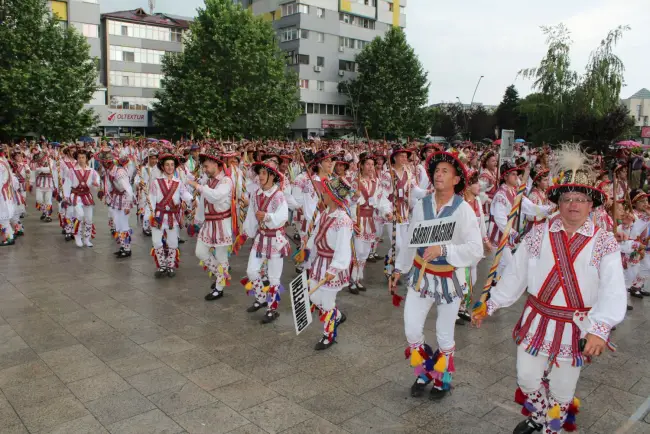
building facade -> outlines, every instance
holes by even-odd
[[[152,105],[156,101],[155,94],[160,87],[162,76],[162,58],[166,53],[182,51],[183,33],[189,29],[190,18],[167,15],[160,13],[148,14],[142,8],[132,10],[107,13],[101,15],[102,61],[99,72],[107,87],[107,106],[100,116],[108,125],[104,125],[104,135],[113,136],[128,134],[137,135],[146,134],[146,128],[153,126],[151,113]]]
[[[628,98],[621,101],[627,107],[630,112],[630,115],[634,117],[636,126],[639,127],[650,126],[650,90],[643,88]]]
[[[355,120],[346,106],[349,96],[344,86],[339,93],[339,83],[355,78],[357,74],[356,55],[376,37],[384,35],[391,26],[406,27],[406,0],[302,0],[298,1],[274,0],[238,0],[236,2],[272,23],[277,32],[280,46],[287,54],[287,65],[298,73],[302,113],[291,127],[297,137],[321,136],[334,132],[343,133],[355,130]]]

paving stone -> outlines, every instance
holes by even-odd
[[[148,399],[168,415],[173,416],[179,415],[196,409],[205,406],[218,403],[218,399],[209,393],[200,388],[193,383],[189,381],[182,385],[171,388],[166,390],[149,396]],[[232,402],[228,402],[229,406],[234,409]]]
[[[5,369],[0,372],[0,388],[12,387],[22,383],[31,381],[36,379],[53,375],[53,373],[43,361],[39,360],[35,360],[24,364]]]
[[[158,369],[135,375],[126,379],[130,384],[144,395],[147,396],[153,394],[175,387],[182,385],[187,382],[187,378],[186,378],[174,370],[168,367],[163,367]]]
[[[69,421],[75,420],[88,415],[88,412],[81,402],[71,395],[40,402],[32,406],[17,409],[19,416],[29,431],[34,432],[49,431]]]
[[[111,361],[107,362],[111,369],[112,369],[120,375],[125,378],[160,368],[166,366],[157,358],[148,352]]]
[[[217,363],[194,371],[188,374],[187,377],[197,385],[205,390],[209,391],[221,386],[224,386],[235,382],[244,379],[245,377],[242,373],[223,363]]]
[[[84,402],[92,401],[100,398],[104,396],[109,395],[129,389],[131,386],[118,375],[111,371],[105,373],[74,382],[68,383],[68,387],[77,398]]]
[[[187,431],[194,434],[213,434],[228,433],[238,428],[249,424],[248,420],[230,408],[223,404],[217,404],[200,408],[174,417],[175,421],[179,423]]]
[[[278,396],[276,392],[264,386],[264,384],[250,379],[244,379],[237,382],[226,385],[215,389],[210,392],[213,396],[217,398],[235,410],[240,411],[251,407]]]
[[[29,434],[29,432],[25,426],[21,423],[18,423],[13,425],[5,427],[0,427],[0,433],[3,434]]]
[[[399,433],[408,434],[423,434],[427,432],[414,424],[409,422],[392,413],[386,411],[376,407],[374,407],[349,419],[340,425],[350,433],[367,434],[395,434]]]
[[[10,404],[5,398],[4,396],[0,395],[0,433],[4,429],[9,429],[9,427],[17,425],[22,425],[18,416]]]
[[[191,348],[193,349],[160,357],[161,360],[172,368],[181,373],[188,373],[212,364],[216,363],[217,359],[205,351],[199,348]]]
[[[292,427],[304,421],[314,417],[314,414],[303,407],[291,402],[283,397],[277,397],[250,408],[242,411],[241,410],[240,414],[257,425],[263,427],[265,431],[272,434],[277,433]]]
[[[39,378],[13,386],[3,388],[3,392],[8,400],[14,408],[21,408],[35,405],[41,402],[66,395],[71,395],[67,387],[54,374],[50,376]]]
[[[318,395],[317,395],[301,403],[302,406],[317,415],[335,424],[339,424],[350,418],[367,410],[373,407],[371,404],[341,390],[333,389],[322,390]]]
[[[177,336],[168,336],[143,345],[142,347],[153,354],[158,357],[181,352],[194,348],[194,345],[184,340]]]
[[[312,376],[304,372],[300,372],[269,383],[268,387],[274,390],[280,394],[298,403],[315,396],[322,391],[331,387],[331,384],[320,378]]]
[[[282,432],[282,434],[299,434],[303,433],[318,434],[345,434],[349,432],[347,431],[336,425],[335,425],[328,421],[319,417],[314,417],[298,424]]]
[[[406,389],[402,386],[392,382],[387,382],[361,395],[362,399],[386,411],[395,415],[401,415],[422,404],[422,400],[417,398],[410,397],[410,389]]]
[[[606,411],[598,421],[589,427],[589,429],[592,433],[599,434],[609,434],[617,432],[621,432],[639,434],[645,434],[650,433],[650,425],[649,425],[642,421],[631,422],[628,415],[622,414],[611,409]]]
[[[161,411],[156,409],[110,425],[107,427],[112,434],[139,434],[143,433],[152,434],[174,434],[182,432],[184,430]]]
[[[48,433],[49,434],[108,434],[108,432],[99,422],[95,417],[90,414],[81,418],[70,421],[60,425]]]
[[[107,426],[111,424],[151,410],[155,408],[154,404],[147,399],[134,389],[129,390],[106,396],[91,402],[86,403],[86,407],[99,421],[102,425]]]

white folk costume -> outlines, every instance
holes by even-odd
[[[251,194],[248,210],[243,227],[243,237],[253,239],[253,245],[250,252],[247,269],[247,278],[242,281],[248,294],[255,297],[253,305],[249,308],[249,312],[253,312],[263,307],[267,308],[263,323],[271,322],[277,318],[280,296],[284,289],[281,283],[281,278],[284,260],[291,252],[291,246],[286,236],[284,228],[288,220],[288,208],[286,199],[281,187],[283,178],[274,166],[261,162],[253,164],[256,173],[263,169],[274,178],[273,185],[266,190],[260,188]],[[261,212],[265,214],[263,221],[259,222],[256,216],[256,212]],[[261,272],[265,265],[265,273]]]
[[[309,270],[309,287],[313,288],[325,279],[326,274],[334,275],[333,279],[324,283],[309,296],[313,305],[312,309],[318,309],[320,321],[324,323],[323,337],[316,345],[315,350],[323,350],[328,348],[336,342],[338,325],[345,321],[345,315],[336,307],[336,294],[350,283],[350,266],[352,259],[351,243],[353,231],[353,221],[344,209],[345,203],[350,194],[350,186],[340,179],[336,178],[328,181],[323,181],[323,194],[327,194],[338,206],[334,209],[327,209],[319,213],[314,231],[307,244],[309,255],[305,268]]]
[[[170,277],[174,277],[174,270],[179,266],[180,254],[178,243],[180,231],[183,225],[183,216],[181,206],[183,200],[187,205],[192,203],[192,196],[180,179],[173,175],[169,177],[163,172],[163,176],[150,182],[149,201],[153,210],[153,215],[150,219],[153,245],[151,255],[154,259],[157,268],[156,277],[160,277],[165,274]],[[158,164],[161,171],[165,161],[172,160],[178,166],[178,160],[173,154],[165,154],[160,156]],[[163,234],[166,238],[163,244]]]
[[[45,153],[39,153],[34,156],[35,168],[32,172],[34,179],[36,202],[36,209],[42,212],[41,219],[51,223],[52,205],[52,198],[56,183],[55,174],[52,173],[51,166],[51,161]]]
[[[17,194],[14,187],[15,179],[13,175],[8,162],[0,151],[0,246],[5,246],[14,244],[14,228],[12,227],[11,220],[15,213],[16,203],[14,197]]]
[[[480,192],[480,198],[484,208],[484,214],[488,216],[491,214],[491,203],[499,187],[497,173],[492,171],[485,167],[487,160],[496,155],[493,151],[488,151],[482,156],[481,161],[483,168],[479,176]]]
[[[12,223],[15,236],[19,236],[24,234],[24,228],[22,222],[20,221],[25,215],[27,203],[27,191],[30,172],[29,165],[24,161],[18,162],[14,160],[9,160],[8,162],[14,177],[14,189],[16,193],[15,198],[14,196],[15,208],[14,215],[12,219]],[[15,151],[14,154],[18,153],[21,151]]]
[[[612,234],[597,226],[588,218],[569,240],[559,215],[534,227],[525,237],[486,304],[487,314],[491,315],[499,308],[511,306],[526,292],[528,293],[523,313],[513,332],[513,338],[518,346],[517,357],[518,388],[515,397],[516,401],[523,406],[522,412],[530,418],[516,426],[515,433],[574,431],[576,427],[575,420],[579,402],[574,396],[581,366],[588,361],[582,354],[580,340],[588,333],[599,337],[608,342],[612,327],[622,321],[626,311],[625,291],[619,246]],[[556,204],[563,193],[578,192],[589,195],[597,207],[604,199],[603,194],[592,187],[584,165],[570,163],[560,184],[549,188],[549,198]],[[574,161],[560,155],[559,161]]]
[[[233,185],[231,178],[227,176],[222,168],[214,178],[206,177],[206,183],[201,185],[197,189],[199,193],[198,205],[194,219],[194,227],[199,227],[195,254],[201,265],[215,281],[211,287],[211,292],[205,296],[205,300],[214,300],[223,296],[223,291],[225,287],[230,285],[229,262],[228,263],[229,250],[233,243],[232,203]],[[223,165],[215,149],[209,149],[200,155],[201,160],[210,159]]]
[[[442,397],[450,389],[454,368],[454,353],[455,349],[454,328],[460,304],[469,290],[471,283],[470,268],[478,263],[483,255],[481,235],[476,215],[470,206],[459,194],[464,189],[467,178],[463,165],[455,156],[446,152],[436,152],[429,156],[427,163],[429,176],[432,177],[438,162],[452,163],[461,179],[460,183],[455,186],[455,193],[448,202],[439,207],[434,195],[426,196],[416,204],[409,225],[415,225],[420,222],[448,217],[454,218],[455,226],[452,237],[442,248],[442,255],[428,262],[423,261],[425,247],[401,249],[396,261],[396,272],[407,273],[407,293],[404,311],[405,334],[408,342],[405,354],[414,370],[416,379],[411,391],[413,397],[420,396],[427,384],[433,382],[432,396]],[[437,305],[436,335],[438,348],[435,352],[425,340],[424,325],[429,311],[433,305]]]
[[[150,222],[151,210],[147,203],[147,195],[150,190],[151,181],[156,179],[162,176],[162,173],[156,164],[151,165],[148,161],[149,156],[158,158],[158,151],[154,149],[147,152],[147,164],[138,168],[134,181],[134,187],[138,204],[138,216],[142,223],[143,233],[147,236],[151,236],[151,226]]]
[[[99,187],[100,183],[100,178],[98,173],[92,168],[87,166],[84,168],[78,165],[71,170],[67,171],[63,186],[64,198],[68,207],[73,213],[73,233],[76,245],[80,247],[84,245],[91,248],[93,245],[91,241],[95,234],[95,227],[93,223],[94,201],[90,187]],[[85,151],[86,155],[90,158],[90,151]]]
[[[94,157],[103,164],[105,169],[102,190],[105,193],[106,201],[115,229],[113,236],[120,247],[119,251],[114,254],[119,258],[123,258],[131,256],[131,239],[132,231],[129,224],[129,213],[134,201],[134,196],[127,172],[121,165],[115,164],[113,154],[109,151],[102,151]]]
[[[69,207],[67,202],[65,202],[64,187],[65,179],[69,177],[71,172],[76,165],[76,161],[69,156],[70,147],[66,147],[64,153],[60,156],[56,162],[56,170],[60,181],[57,185],[57,189],[59,206],[59,210],[58,214],[59,218],[59,223],[65,234],[66,241],[72,240],[74,236],[75,210]]]

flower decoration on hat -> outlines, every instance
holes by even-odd
[[[335,177],[329,180],[325,180],[322,182],[323,190],[335,203],[344,208],[347,208],[347,203],[349,199],[352,194],[352,187],[340,177]]]
[[[558,183],[547,190],[548,197],[550,201],[557,203],[562,194],[569,192],[579,192],[588,196],[592,199],[594,208],[600,205],[606,201],[606,196],[604,192],[594,186],[596,181],[596,173],[593,169],[592,157],[581,150],[578,144],[563,144],[561,149],[556,152],[557,158],[550,172],[558,175]]]
[[[223,160],[220,153],[219,152],[216,148],[208,148],[199,154],[199,159],[201,163],[201,164],[206,160],[211,160],[218,163],[222,164]]]
[[[439,151],[430,155],[426,160],[425,165],[431,184],[434,184],[434,175],[437,165],[443,162],[451,164],[456,170],[457,174],[460,178],[460,182],[453,187],[456,194],[462,193],[468,183],[468,175],[465,166],[456,155],[450,152]]]

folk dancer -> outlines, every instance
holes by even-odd
[[[315,350],[324,350],[335,344],[338,332],[338,326],[345,322],[346,317],[336,305],[336,294],[349,284],[350,278],[350,266],[352,257],[351,242],[353,231],[353,222],[345,209],[351,194],[351,187],[338,177],[322,181],[323,200],[325,208],[318,216],[315,229],[307,244],[307,248],[310,253],[305,268],[309,270],[309,288],[319,287],[309,296],[313,305],[312,309],[318,309],[320,319],[324,324],[323,335],[315,346]]]
[[[157,269],[155,273],[156,278],[165,276],[174,277],[179,264],[180,252],[178,248],[179,232],[183,225],[183,220],[181,208],[181,201],[191,205],[193,198],[181,180],[175,176],[175,172],[180,163],[177,156],[170,154],[160,154],[158,160],[158,168],[163,172],[163,176],[150,182],[149,197],[149,202],[153,210],[153,214],[151,218],[151,227],[153,248],[151,254],[154,258]],[[163,244],[163,233],[165,237],[165,244]]]
[[[114,231],[113,236],[120,247],[118,251],[114,253],[118,259],[131,257],[131,239],[132,231],[129,224],[129,215],[133,205],[134,197],[133,191],[129,181],[128,175],[125,169],[122,165],[128,163],[128,159],[122,158],[116,162],[114,154],[109,150],[102,150],[95,155],[95,159],[102,165],[105,173],[102,185],[97,197],[101,199],[105,198],[114,227]]]
[[[14,150],[12,153],[12,158],[9,162],[10,167],[15,177],[17,184],[15,189],[16,193],[15,201],[16,203],[16,210],[13,218],[14,232],[15,237],[24,235],[24,226],[20,220],[25,217],[27,202],[27,192],[31,187],[29,183],[30,175],[30,171],[29,164],[25,161],[23,153],[19,150]]]
[[[283,177],[278,170],[279,166],[276,156],[269,159],[267,155],[262,162],[253,163],[253,169],[259,178],[260,189],[251,192],[250,202],[243,228],[243,233],[237,243],[241,245],[246,238],[252,238],[254,242],[250,252],[247,269],[247,278],[242,281],[248,294],[255,297],[255,301],[246,311],[255,312],[261,308],[266,307],[266,312],[260,323],[267,324],[273,322],[280,316],[278,310],[280,299],[280,294],[285,290],[281,284],[281,278],[284,260],[291,252],[291,247],[285,233],[284,227],[288,220],[288,205],[282,189]],[[261,271],[266,262],[264,277]]]
[[[142,223],[142,231],[145,236],[152,236],[150,218],[151,211],[147,204],[147,197],[152,181],[163,176],[162,172],[158,167],[158,150],[152,148],[148,150],[144,163],[134,178],[134,188],[137,192],[138,208],[138,213]]]
[[[415,381],[411,388],[411,397],[422,397],[428,384],[433,383],[429,399],[436,400],[442,399],[451,388],[452,375],[455,371],[454,360],[455,343],[454,328],[460,304],[468,292],[469,269],[480,261],[483,252],[481,234],[475,213],[461,195],[468,181],[464,166],[454,154],[440,151],[430,155],[426,162],[428,175],[435,189],[435,193],[424,197],[414,208],[410,225],[446,217],[454,219],[455,227],[450,240],[446,240],[446,244],[416,248],[407,248],[400,250],[391,279],[391,287],[395,286],[402,273],[407,273],[407,292],[404,310],[404,321],[405,333],[408,344],[405,353],[415,371]],[[437,348],[435,352],[425,340],[424,325],[429,311],[435,303],[437,307],[436,332]]]
[[[92,240],[95,235],[95,228],[93,223],[94,201],[90,187],[100,187],[100,178],[98,173],[92,168],[87,165],[92,155],[89,149],[80,148],[74,151],[73,157],[78,163],[71,170],[67,170],[63,185],[64,200],[66,207],[66,216],[68,209],[72,210],[73,228],[72,232],[75,240],[75,244],[79,247],[93,247]]]
[[[649,205],[648,200],[649,195],[640,190],[633,190],[630,194],[631,203],[634,209],[635,223],[644,229],[639,236],[638,241],[642,244],[647,245],[650,240],[650,231],[648,227],[650,224],[650,217],[648,214]],[[644,289],[646,280],[650,273],[650,256],[644,251],[641,257],[638,271],[634,280],[631,285],[630,292],[631,297],[640,298],[646,296],[650,296],[650,292]]]
[[[193,232],[198,232],[198,236],[195,253],[201,265],[215,281],[211,285],[210,291],[204,298],[208,301],[216,300],[224,296],[224,288],[230,285],[229,262],[229,250],[233,243],[232,200],[234,186],[230,177],[226,176],[224,169],[224,163],[216,149],[209,148],[200,154],[199,159],[204,172],[203,185],[194,180],[188,180],[188,184],[199,192],[199,197],[193,224],[189,229]]]
[[[0,148],[0,246],[9,246],[15,244],[14,233],[14,229],[11,222],[15,214],[16,203],[14,197],[16,195],[14,183],[16,181],[8,162],[5,156],[3,148]]]
[[[484,214],[487,216],[491,216],[490,207],[493,199],[499,187],[499,181],[497,172],[498,160],[497,154],[492,150],[487,150],[482,156],[480,160],[481,170],[479,177],[480,189],[481,192],[480,197],[484,207]]]
[[[74,208],[68,207],[69,203],[64,200],[65,198],[63,189],[66,178],[70,177],[70,172],[75,166],[77,162],[71,155],[72,149],[77,148],[70,145],[61,147],[59,156],[53,169],[57,171],[57,178],[62,181],[56,185],[57,193],[56,198],[59,203],[59,223],[66,241],[70,241],[74,238],[75,212]]]
[[[486,315],[492,315],[500,308],[511,306],[527,291],[528,295],[522,316],[512,332],[517,346],[517,390],[514,398],[523,408],[521,412],[529,417],[517,425],[513,434],[531,434],[535,432],[554,433],[576,430],[576,415],[581,402],[574,396],[582,365],[608,348],[611,329],[624,319],[625,311],[625,289],[619,246],[612,234],[594,225],[589,215],[593,207],[604,202],[604,193],[594,187],[587,164],[575,166],[576,159],[569,156],[581,153],[577,146],[564,148],[559,154],[554,172],[565,171],[558,184],[549,189],[549,199],[559,205],[559,215],[534,227],[526,236],[485,304],[485,309],[475,311],[472,318],[479,327]]]
[[[353,220],[360,231],[354,236],[354,243],[356,258],[352,259],[351,281],[348,288],[349,292],[356,295],[361,291],[366,291],[366,287],[362,284],[365,266],[371,251],[376,241],[376,231],[375,215],[379,192],[378,182],[374,175],[374,159],[372,153],[364,152],[359,157],[360,176],[352,185],[354,192],[351,207]]]
[[[33,160],[35,163],[35,169],[31,172],[35,179],[35,183],[36,209],[42,212],[40,220],[50,223],[52,220],[51,216],[52,212],[52,198],[56,183],[55,175],[52,171],[50,157],[44,152],[40,152],[34,155]]]
[[[551,204],[547,197],[546,192],[549,186],[549,169],[544,169],[540,168],[537,170],[531,170],[529,179],[532,181],[532,187],[526,198],[532,202],[532,203],[541,207],[547,207]],[[522,213],[522,216],[525,220],[524,234],[531,230],[533,225],[541,223],[547,217],[534,214],[532,215]]]

